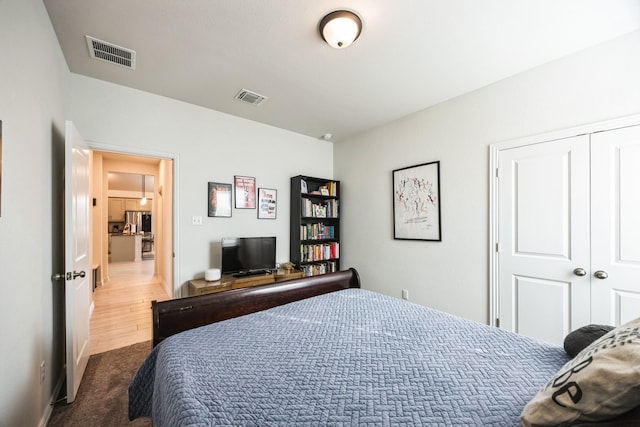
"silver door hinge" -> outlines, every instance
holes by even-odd
[[[500,253],[502,250],[502,245],[500,243],[496,243],[496,247],[495,249],[497,253]]]
[[[498,329],[500,326],[500,319],[498,318],[495,319],[495,324]]]
[[[496,178],[500,178],[501,176],[501,170],[500,168],[496,168]]]

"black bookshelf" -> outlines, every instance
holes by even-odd
[[[340,182],[335,180],[311,177],[299,175],[291,178],[290,253],[290,261],[307,276],[322,274],[340,270]]]

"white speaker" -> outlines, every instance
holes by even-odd
[[[221,276],[221,270],[217,268],[212,268],[214,269],[209,269],[205,270],[205,280],[208,281],[215,281],[220,280]]]

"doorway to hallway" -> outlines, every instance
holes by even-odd
[[[173,298],[174,271],[173,266],[173,175],[174,159],[101,150],[93,150],[93,192],[94,198],[92,244],[95,255],[94,265],[99,265],[99,276],[93,296],[93,311],[90,322],[90,355],[150,340],[152,335],[151,301]],[[140,222],[129,219],[129,214],[140,214]]]
[[[170,299],[154,271],[154,260],[144,260],[135,262],[119,262],[110,264],[110,280],[102,286],[98,286],[94,293],[95,308],[90,321],[90,354],[95,354],[150,340],[152,336],[152,319],[150,307],[153,300],[162,301]]]

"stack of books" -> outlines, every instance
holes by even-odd
[[[316,223],[312,224],[305,224],[301,225],[300,230],[300,238],[303,240],[310,240],[335,239],[335,227],[326,225],[322,223]]]
[[[329,273],[337,271],[337,265],[335,261],[327,261],[327,262],[305,265],[301,267],[302,270],[305,277],[312,276]]]
[[[326,260],[335,259],[339,258],[339,242],[333,242],[331,243],[317,244],[305,245],[301,245],[301,262],[310,262],[322,260]]]

